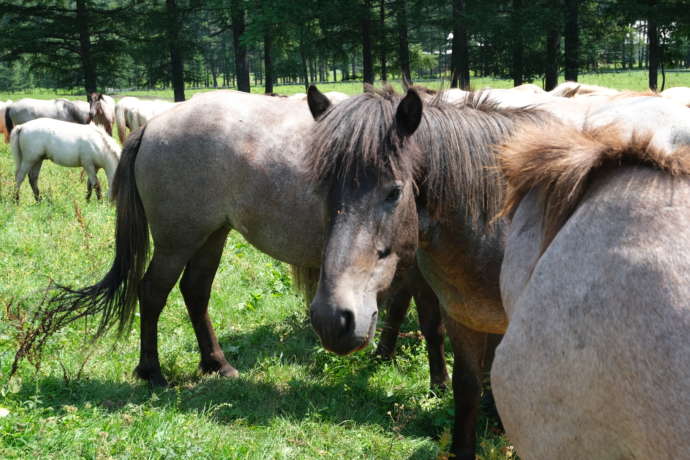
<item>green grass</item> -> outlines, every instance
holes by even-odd
[[[196,341],[178,290],[173,289],[160,323],[159,343],[164,374],[175,385],[170,389],[154,391],[131,375],[138,358],[138,326],[119,343],[110,336],[90,347],[87,338],[95,323],[77,323],[55,335],[46,348],[39,371],[26,361],[13,381],[7,379],[15,348],[13,324],[37,306],[50,279],[77,287],[99,280],[112,261],[114,210],[108,203],[84,202],[85,186],[77,169],[60,168],[46,161],[39,180],[44,200],[36,205],[26,182],[18,206],[12,200],[14,165],[4,144],[0,144],[0,406],[10,413],[0,417],[0,459],[144,458],[341,459],[435,458],[446,448],[452,420],[452,395],[431,396],[428,391],[428,365],[423,342],[411,335],[401,339],[397,358],[392,362],[376,362],[369,349],[344,358],[323,351],[310,327],[302,298],[293,293],[287,267],[256,251],[235,233],[230,235],[213,289],[210,312],[224,352],[242,376],[234,380],[199,375]],[[482,416],[478,429],[481,459],[505,459],[506,438],[494,433],[496,421]],[[403,329],[407,331],[418,329],[412,312]]]
[[[613,88],[640,91],[648,89],[648,74],[646,70],[629,71],[612,73],[593,73],[581,74],[578,80],[581,83],[598,85]],[[15,100],[25,97],[44,99],[63,97],[70,99],[83,99],[79,92],[59,92],[57,96],[53,90],[37,89],[36,90],[13,93],[0,92],[0,100],[10,99]],[[321,91],[338,91],[353,95],[362,92],[362,82],[338,82],[336,83],[318,83],[317,85]],[[472,89],[493,88],[510,88],[514,85],[511,79],[499,79],[487,77],[472,77],[471,82]],[[681,86],[690,87],[690,72],[666,72],[666,88]],[[126,95],[155,97],[173,100],[173,89],[158,89],[156,90],[135,90],[126,92]],[[288,95],[306,92],[303,85],[290,85],[284,86],[278,85],[273,88],[275,93]],[[445,88],[449,86],[449,81],[433,81],[420,83],[434,89]],[[187,89],[184,94],[190,99],[194,94],[214,90],[212,89]],[[263,85],[251,87],[252,93],[263,93]],[[401,88],[400,83],[393,81],[394,86]],[[533,83],[542,86],[542,81],[534,81]],[[658,84],[661,85],[661,74],[659,74]],[[562,75],[558,82],[563,82]]]

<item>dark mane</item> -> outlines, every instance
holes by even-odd
[[[355,183],[366,174],[390,174],[395,178],[410,174],[414,175],[415,166],[418,162],[416,146],[411,139],[405,141],[405,155],[401,154],[403,147],[402,142],[395,131],[395,112],[401,97],[390,85],[380,89],[367,86],[364,93],[332,106],[323,114],[311,133],[311,147],[306,156],[306,161],[312,180],[321,185],[330,185],[335,181]]]
[[[424,150],[424,180],[421,186],[426,193],[427,206],[431,214],[437,218],[462,209],[472,221],[487,223],[500,211],[502,203],[503,182],[499,170],[495,146],[503,143],[517,125],[524,122],[537,123],[549,118],[547,114],[532,107],[518,108],[500,108],[498,103],[488,99],[490,93],[479,91],[469,93],[464,102],[452,104],[444,102],[442,92],[425,106],[421,125],[415,134],[417,142]]]
[[[322,185],[331,185],[334,180],[356,181],[363,173],[391,174],[395,177],[413,177],[423,194],[430,213],[437,218],[459,210],[476,222],[488,223],[501,209],[503,185],[494,146],[504,143],[516,124],[523,122],[537,123],[549,117],[535,108],[506,109],[499,108],[498,103],[488,100],[487,92],[473,92],[460,104],[444,103],[442,91],[425,104],[421,124],[412,137],[402,145],[396,134],[395,113],[401,98],[389,85],[381,89],[367,88],[366,92],[330,108],[316,124],[312,134],[312,144],[307,156],[307,165],[314,181]]]

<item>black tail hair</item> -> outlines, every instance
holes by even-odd
[[[5,121],[6,129],[9,134],[12,132],[14,125],[10,115],[11,107],[7,107],[5,110]]]

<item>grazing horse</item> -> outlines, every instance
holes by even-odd
[[[452,450],[458,459],[474,459],[476,420],[480,387],[479,372],[491,364],[490,334],[503,334],[509,322],[502,305],[499,278],[508,224],[507,220],[494,218],[501,209],[503,182],[494,145],[503,144],[517,127],[531,126],[544,131],[556,119],[546,111],[533,108],[501,108],[482,94],[474,94],[461,105],[444,104],[442,94],[424,106],[414,90],[402,98],[391,90],[371,91],[333,108],[324,105],[317,90],[310,93],[310,105],[320,107],[308,158],[313,179],[328,192],[330,214],[320,279],[311,308],[312,323],[326,348],[342,354],[362,347],[371,339],[371,318],[377,291],[385,288],[398,258],[412,250],[415,241],[409,230],[415,227],[419,229],[418,267],[440,300],[446,329],[455,350],[453,387],[455,399],[455,427]],[[656,97],[621,99],[595,112],[582,125],[607,126],[612,117],[624,118],[629,133],[655,119],[659,135],[649,141],[655,148],[689,142],[690,120],[684,108]]]
[[[26,98],[13,103],[10,107],[5,110],[5,121],[7,131],[11,134],[14,127],[21,124],[37,118],[48,118],[81,124],[88,124],[90,120],[88,104],[83,101],[70,101],[65,99],[45,100],[41,100]]]
[[[138,295],[141,315],[141,352],[136,374],[156,386],[168,383],[161,372],[157,343],[157,323],[169,293],[182,275],[179,285],[198,340],[202,371],[232,377],[238,372],[226,359],[218,342],[207,311],[211,287],[228,233],[235,229],[260,251],[297,267],[299,272],[318,271],[324,238],[322,197],[310,186],[304,161],[307,134],[314,123],[306,103],[285,98],[273,98],[231,91],[216,91],[197,96],[155,118],[130,136],[125,144],[113,185],[117,208],[115,239],[116,253],[111,270],[98,284],[79,290],[64,290],[50,301],[53,312],[74,319],[89,314],[102,313],[99,335],[115,323],[123,331],[133,320]],[[435,298],[421,278],[408,271],[402,278],[405,291],[393,300],[409,303],[410,295],[417,299],[419,309],[429,311],[428,343],[438,361],[430,366],[440,385],[446,380],[440,317]],[[153,256],[146,269],[149,245],[149,229],[154,240]],[[404,280],[408,276],[415,278],[414,283]]]
[[[157,115],[166,111],[176,105],[175,103],[159,100],[144,100],[133,97],[124,97],[119,101],[115,107],[115,118],[118,130],[118,135],[123,144],[127,137],[127,128],[132,132],[142,127],[151,119]]]
[[[5,102],[0,102],[0,133],[4,134],[4,139],[5,143],[9,143],[10,135],[5,120],[5,114],[8,107],[13,103],[9,100]]]
[[[308,159],[313,178],[328,196],[327,236],[317,292],[311,306],[312,324],[327,349],[340,353],[347,353],[363,347],[371,338],[377,293],[386,287],[400,260],[415,252],[420,270],[439,298],[447,332],[451,339],[454,353],[453,389],[455,398],[455,430],[452,449],[458,459],[474,459],[475,427],[481,389],[480,375],[489,367],[497,336],[505,331],[507,321],[501,305],[498,278],[502,257],[505,222],[491,222],[500,209],[502,185],[497,175],[498,164],[491,147],[504,141],[515,125],[522,123],[538,123],[549,116],[535,109],[500,109],[481,94],[471,94],[462,105],[445,103],[443,94],[430,101],[422,112],[422,101],[413,89],[403,99],[390,88],[370,90],[334,107],[328,106],[316,88],[310,91],[309,102],[318,117],[313,134]]]
[[[526,129],[513,136],[502,152],[501,163],[509,185],[505,214],[512,216],[501,273],[501,294],[510,325],[497,351],[490,378],[496,403],[507,434],[522,459],[687,459],[690,452],[690,138],[668,149],[638,128],[634,133],[622,123],[578,131],[558,123],[541,130]],[[655,118],[642,111],[645,121]]]
[[[89,95],[90,113],[90,120],[97,125],[102,126],[109,135],[112,136],[112,130],[115,120],[115,102],[113,98],[107,95],[100,93],[93,93]]]
[[[15,127],[11,136],[10,147],[16,166],[16,177],[15,200],[19,202],[19,191],[22,183],[28,173],[35,200],[40,201],[38,179],[43,160],[47,159],[59,165],[69,167],[82,167],[88,176],[87,193],[86,198],[88,202],[95,187],[97,199],[101,200],[101,188],[97,175],[98,169],[104,169],[109,183],[109,190],[112,190],[112,183],[120,155],[120,147],[102,128],[92,125],[81,125],[48,118],[39,118]]]

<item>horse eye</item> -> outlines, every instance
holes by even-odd
[[[397,202],[400,198],[402,191],[402,187],[400,186],[395,186],[395,187],[391,189],[387,196],[385,200],[388,203],[393,203]]]
[[[385,258],[390,255],[391,251],[390,248],[384,248],[386,249],[376,251],[378,256],[380,260],[381,259]]]

